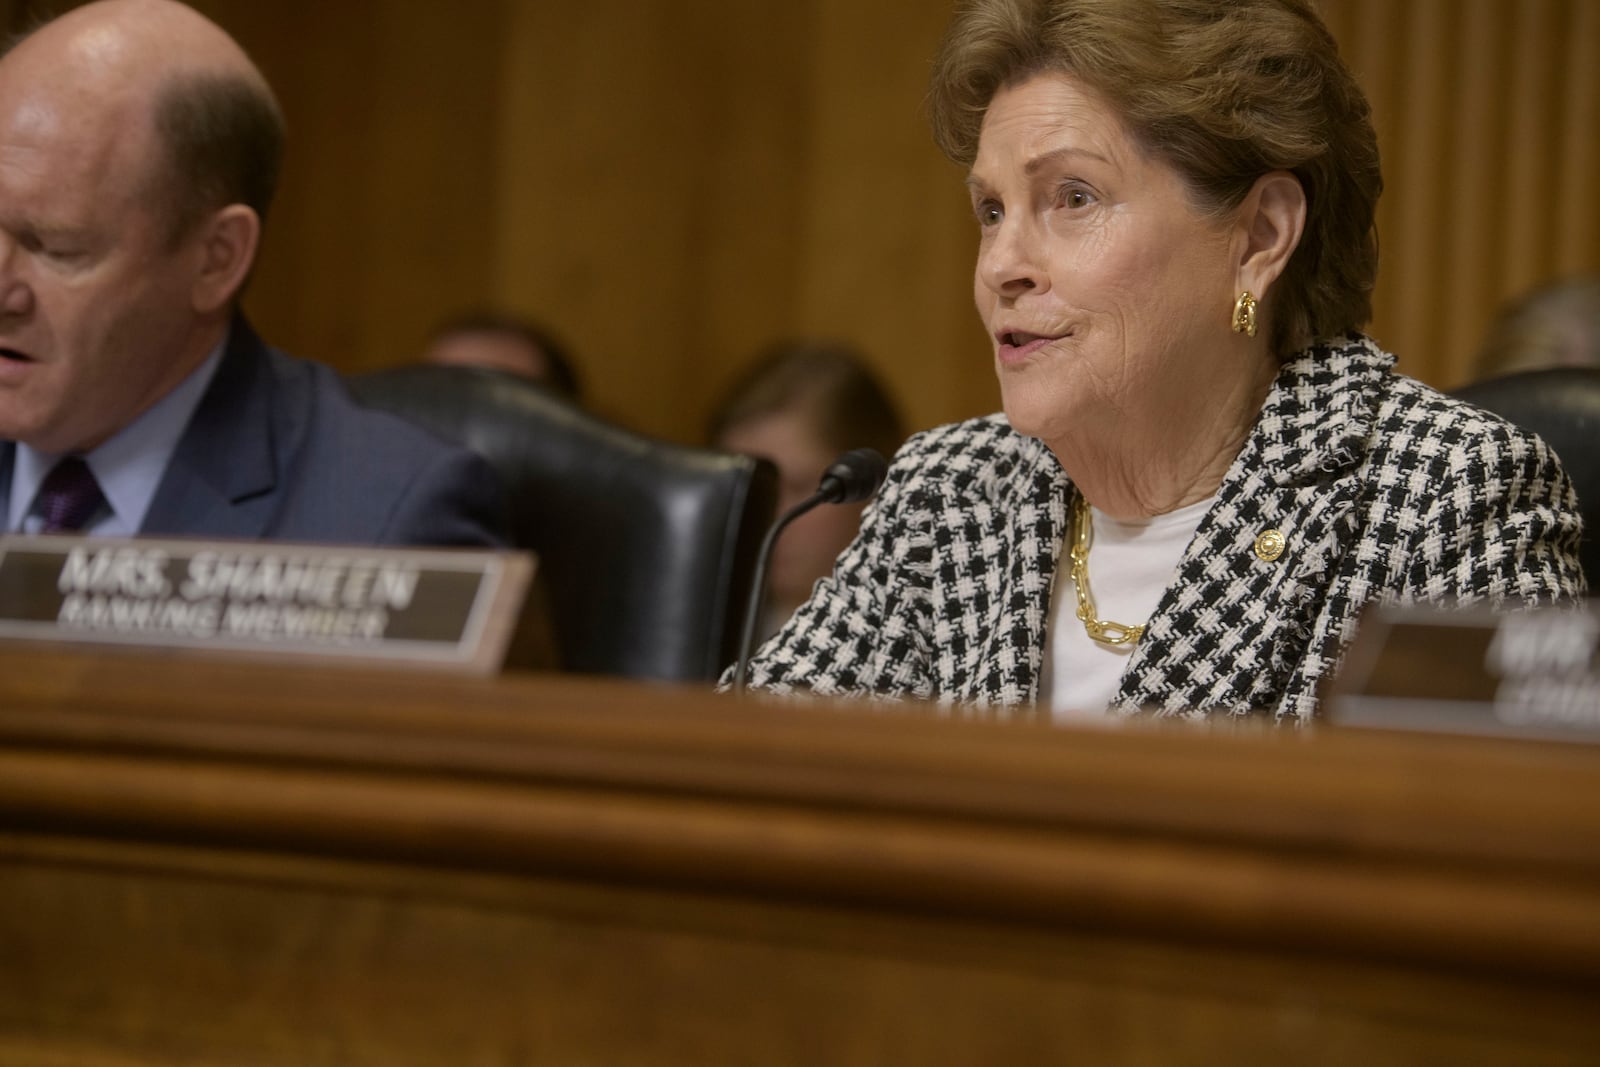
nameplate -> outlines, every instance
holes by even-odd
[[[1356,637],[1326,701],[1329,721],[1352,726],[1600,742],[1600,611],[1592,604],[1503,613],[1418,607],[1376,607],[1364,615]]]
[[[377,549],[260,542],[219,542],[38,536],[0,538],[0,638],[174,649],[211,650],[367,664],[419,666],[487,673],[500,667],[532,573],[532,558],[524,553],[435,549]]]

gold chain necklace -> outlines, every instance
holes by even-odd
[[[1143,624],[1131,626],[1098,618],[1094,601],[1089,588],[1087,567],[1092,531],[1092,520],[1090,507],[1079,492],[1074,497],[1071,524],[1072,543],[1070,548],[1071,574],[1078,602],[1077,617],[1082,621],[1089,636],[1096,642],[1113,647],[1133,644],[1139,640],[1146,628]]]

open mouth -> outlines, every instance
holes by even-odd
[[[1015,363],[1023,360],[1049,345],[1055,342],[1071,336],[1071,331],[1058,335],[1044,335],[1018,330],[1004,331],[997,335],[998,342],[997,357],[1004,363]]]
[[[19,362],[31,362],[30,357],[14,349],[0,347],[0,358],[10,361]]]
[[[1071,330],[1058,334],[1038,334],[1022,331],[1013,330],[997,334],[1000,344],[1015,348],[1024,348],[1040,342],[1049,342],[1063,339],[1071,336]]]

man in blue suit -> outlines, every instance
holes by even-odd
[[[282,122],[270,89],[243,51],[220,28],[174,0],[99,0],[47,23],[0,60],[0,531],[76,530],[107,535],[152,534],[378,544],[488,545],[498,543],[502,505],[493,476],[481,459],[386,415],[355,406],[333,372],[263,346],[235,308],[256,256],[282,150]]]

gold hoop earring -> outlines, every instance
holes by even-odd
[[[1244,333],[1250,337],[1255,337],[1257,330],[1256,312],[1257,302],[1253,295],[1247,290],[1242,290],[1233,308],[1232,331],[1238,333]]]

